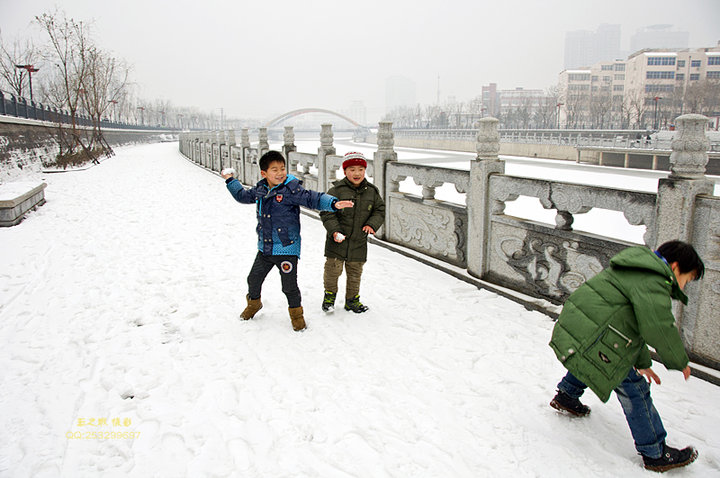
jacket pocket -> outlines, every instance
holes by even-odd
[[[619,367],[625,367],[627,361],[628,353],[626,349],[632,344],[632,340],[612,326],[607,326],[590,346],[586,350],[583,355],[590,362],[604,375],[609,378],[614,377],[617,373]]]
[[[291,245],[294,241],[290,238],[289,232],[287,227],[280,227],[276,229],[276,230],[281,243],[283,246],[287,246]]]

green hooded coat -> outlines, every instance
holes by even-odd
[[[610,267],[588,280],[568,298],[554,328],[550,344],[558,358],[569,371],[593,390],[602,401],[606,402],[612,392],[626,377],[632,367],[639,369],[650,368],[652,363],[648,345],[652,346],[668,369],[683,370],[689,363],[672,311],[671,298],[687,303],[687,297],[679,287],[674,274],[666,262],[646,247],[637,246],[623,250],[610,260]]]
[[[385,205],[377,187],[365,179],[356,187],[346,177],[333,183],[333,187],[327,193],[341,200],[352,200],[355,205],[351,208],[346,208],[333,212],[321,212],[320,215],[327,232],[325,248],[325,256],[353,262],[365,262],[367,258],[367,234],[361,229],[368,224],[375,232],[383,225],[385,216]],[[341,233],[347,238],[339,244],[333,240],[333,235],[336,231]]]

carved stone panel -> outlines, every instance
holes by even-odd
[[[399,244],[459,266],[465,266],[466,262],[465,251],[465,245],[467,230],[467,218],[463,208],[448,205],[438,206],[432,206],[426,205],[416,199],[405,197],[401,194],[394,193],[388,198],[387,239],[391,242]]]
[[[526,294],[559,303],[588,279],[609,265],[609,259],[628,245],[623,243],[604,240],[594,240],[590,237],[568,231],[560,231],[544,225],[516,219],[505,216],[495,216],[492,220],[492,229],[488,245],[488,259],[490,263],[486,279]]]
[[[720,309],[718,305],[720,301],[720,198],[715,197],[699,199],[696,204],[696,208],[693,222],[695,226],[692,241],[705,265],[705,274],[700,281],[693,281],[688,284],[685,290],[689,298],[689,302],[682,312],[681,328],[686,344],[692,353],[704,359],[720,363]]]

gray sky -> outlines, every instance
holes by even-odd
[[[93,32],[100,46],[134,65],[133,79],[142,86],[140,93],[144,99],[166,98],[178,106],[196,106],[206,111],[223,109],[228,116],[268,118],[297,108],[310,107],[346,110],[352,101],[362,100],[368,108],[368,121],[376,121],[384,113],[386,77],[403,75],[416,82],[418,103],[435,103],[439,77],[441,101],[451,95],[464,102],[480,94],[481,86],[494,81],[501,90],[519,87],[544,89],[555,83],[563,65],[565,31],[594,30],[602,23],[622,24],[622,49],[628,49],[631,36],[641,27],[654,24],[673,24],[677,30],[690,31],[690,47],[715,46],[720,40],[720,0],[600,0],[440,0],[368,0],[349,2],[342,0],[180,0],[168,1],[146,0],[0,0],[0,30],[5,41],[34,30],[29,26],[34,16],[59,7],[75,20],[94,21]]]

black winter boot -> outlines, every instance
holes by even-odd
[[[649,470],[659,472],[663,472],[671,469],[685,466],[693,462],[698,457],[698,453],[694,448],[688,447],[680,450],[667,446],[663,441],[663,454],[658,458],[652,458],[643,456],[644,467]]]
[[[362,313],[368,310],[369,308],[361,303],[358,295],[357,295],[350,299],[346,299],[345,310],[352,311],[356,313]]]
[[[330,312],[334,311],[334,307],[336,296],[337,294],[326,290],[324,293],[324,297],[322,305],[322,310],[325,312]]]
[[[559,411],[564,411],[574,416],[582,417],[590,414],[590,408],[581,403],[579,399],[571,397],[563,391],[559,391],[550,403],[551,407]]]

